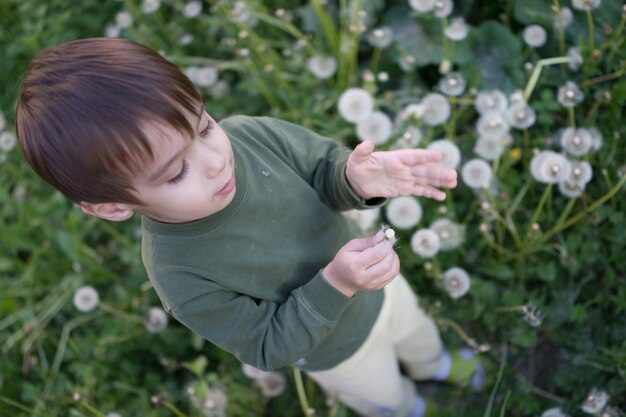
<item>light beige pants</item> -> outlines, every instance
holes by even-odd
[[[361,415],[369,417],[391,416],[403,417],[408,416],[415,407],[416,395],[414,383],[400,372],[400,362],[407,376],[415,380],[429,379],[440,367],[442,346],[439,333],[432,319],[423,312],[413,291],[403,276],[401,274],[385,287],[385,299],[380,313],[369,335],[364,343],[352,356],[331,369],[307,373],[326,391],[329,396],[336,398]]]

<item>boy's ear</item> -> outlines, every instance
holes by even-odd
[[[121,203],[95,203],[81,202],[80,205],[82,211],[89,215],[112,221],[125,221],[132,217],[134,210],[130,205]]]

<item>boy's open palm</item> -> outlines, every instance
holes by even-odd
[[[439,165],[443,158],[443,154],[439,151],[420,149],[405,149],[382,152],[373,152],[374,144],[370,141],[365,141],[357,146],[349,156],[346,169],[346,176],[353,189],[362,197],[366,199],[378,197],[392,197],[402,195],[415,195],[444,201],[446,194],[434,187],[454,188],[457,183],[457,175],[455,170]]]
[[[382,288],[397,276],[400,268],[399,259],[393,248],[393,240],[384,239],[384,232],[379,232],[373,236],[367,238],[353,239],[341,248],[335,257],[321,273],[331,285],[348,297],[352,296],[359,290],[373,291]]]

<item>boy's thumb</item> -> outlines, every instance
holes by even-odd
[[[374,143],[370,140],[366,140],[355,147],[353,154],[354,162],[360,163],[366,161],[370,156],[375,148]]]

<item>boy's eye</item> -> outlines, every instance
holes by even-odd
[[[183,165],[181,171],[174,177],[167,181],[170,184],[175,184],[183,180],[186,176],[189,168],[186,160],[183,160]]]
[[[206,137],[210,130],[215,126],[215,121],[214,123],[213,119],[209,118],[208,122],[205,128],[200,132],[200,136],[204,138],[205,137]]]

